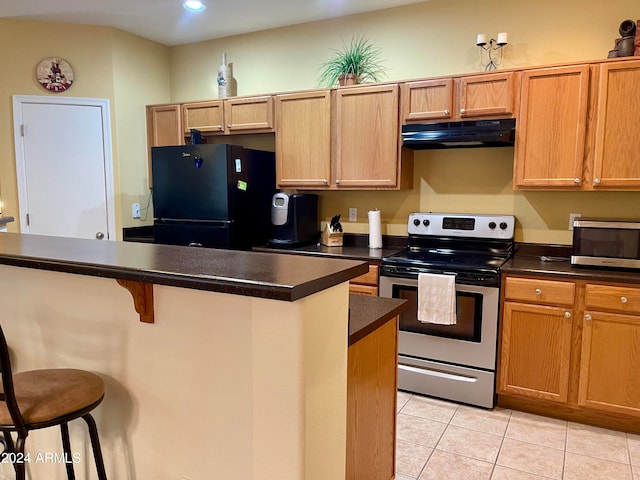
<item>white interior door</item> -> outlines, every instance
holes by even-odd
[[[57,98],[46,96],[14,96],[14,122],[17,176],[21,233],[27,233],[82,238],[115,239],[115,225],[109,112],[107,100],[76,98]]]

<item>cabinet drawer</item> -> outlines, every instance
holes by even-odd
[[[374,286],[357,284],[350,283],[349,288],[350,293],[360,294],[372,296],[378,296],[378,287]]]
[[[591,284],[587,284],[585,290],[585,304],[586,308],[611,310],[624,313],[640,314],[640,288]]]
[[[507,277],[505,283],[505,297],[510,300],[518,300],[522,301],[566,305],[573,305],[575,296],[575,285],[573,282]]]
[[[367,285],[378,286],[378,279],[379,265],[369,265],[369,272],[358,277],[352,279],[350,283],[362,284]]]

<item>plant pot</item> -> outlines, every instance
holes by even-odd
[[[341,74],[338,78],[339,85],[342,86],[346,86],[357,85],[358,83],[358,75],[356,74]]]

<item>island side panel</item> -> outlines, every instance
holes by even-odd
[[[342,284],[294,303],[154,285],[156,324],[140,324],[129,293],[111,279],[0,265],[0,300],[3,305],[2,324],[9,342],[17,371],[37,368],[72,367],[96,371],[106,382],[107,396],[95,412],[108,471],[112,478],[153,478],[159,480],[174,480],[178,478],[231,478],[251,480],[267,479],[274,470],[281,479],[319,478],[343,478],[345,450],[346,347],[348,284]],[[79,478],[91,478],[92,462],[84,425],[75,421],[71,429],[72,451],[81,453],[81,462],[75,467]],[[26,443],[30,452],[62,452],[57,428],[33,432]],[[64,465],[30,464],[28,468],[34,478],[65,479]],[[326,336],[318,311],[330,303],[339,319]],[[0,470],[0,475],[12,476],[10,470]],[[318,391],[325,391],[327,397],[315,397]],[[342,340],[336,340],[344,326]]]
[[[260,314],[260,319],[254,319],[254,394],[257,399],[254,405],[254,456],[256,469],[253,478],[263,480],[282,479],[285,466],[282,462],[290,462],[281,446],[273,445],[275,436],[289,423],[288,418],[295,413],[300,435],[298,446],[303,446],[304,466],[296,480],[344,479],[346,459],[346,438],[348,303],[348,282],[336,286],[287,305],[290,315],[286,316],[281,302],[255,300],[262,305],[254,310],[254,314]],[[282,403],[281,398],[285,389],[291,389],[291,393],[284,396],[299,398],[298,411],[294,412],[292,407]],[[293,432],[286,437],[292,440]]]

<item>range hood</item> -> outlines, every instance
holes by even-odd
[[[512,146],[515,140],[515,119],[510,119],[483,120],[403,125],[402,131],[403,146],[415,150],[432,149]]]

